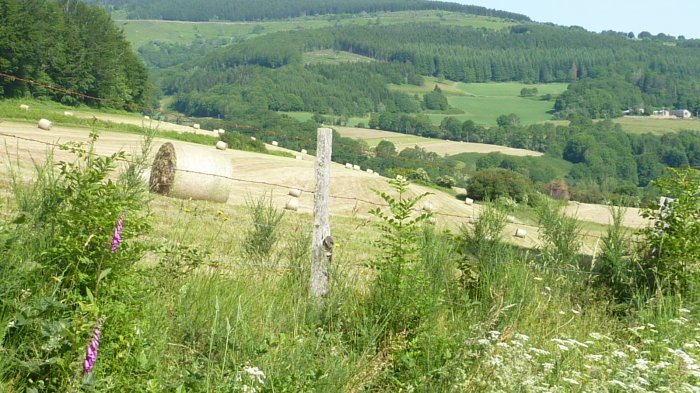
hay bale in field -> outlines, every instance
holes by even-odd
[[[353,170],[359,171],[361,170],[361,166],[357,165],[353,165]]]
[[[285,208],[286,210],[297,211],[299,207],[299,200],[295,197],[293,197],[286,203]]]
[[[195,123],[192,127],[197,130],[201,129],[200,128],[200,124]]]
[[[290,189],[288,194],[293,197],[295,197],[297,198],[301,196],[302,192],[300,189],[296,188],[291,188],[293,189]]]
[[[48,131],[51,130],[53,124],[52,123],[52,122],[46,119],[40,119],[38,123],[38,128]]]
[[[221,136],[225,134],[225,130],[223,129],[218,129],[217,131],[218,135],[220,135]]]
[[[74,116],[74,113],[70,111],[64,111],[64,116],[68,116],[70,117]]]
[[[307,150],[305,149],[301,149],[301,154],[306,155],[304,154],[308,154]]]
[[[250,138],[252,141],[256,141],[256,138],[251,136]]]
[[[28,111],[29,110],[29,106],[25,104],[21,104],[20,107],[20,109],[24,111]]]
[[[525,238],[527,234],[527,231],[521,228],[517,228],[515,233],[514,236],[520,238]]]
[[[149,180],[149,187],[152,192],[176,198],[184,199],[205,200],[216,202],[226,202],[229,196],[231,183],[229,178],[233,176],[233,169],[228,157],[224,155],[212,154],[210,150],[206,148],[187,145],[178,145],[169,142],[162,144],[154,159]]]
[[[144,118],[146,120],[150,120],[150,117],[147,115],[145,115]]]
[[[515,217],[510,215],[506,217],[506,221],[509,223],[517,223],[517,221]]]
[[[345,166],[348,169],[353,169],[353,165],[350,163],[346,163]]]
[[[228,145],[226,142],[222,141],[218,141],[215,146],[217,150],[224,150],[228,149]]]
[[[466,199],[465,197],[465,204],[468,205],[473,205],[474,201],[473,199],[467,197]]]
[[[303,156],[300,154],[296,154],[298,155],[295,155],[296,160],[303,160]]]
[[[368,168],[367,170],[366,168],[366,172],[369,174],[373,174],[374,172],[373,170]]]
[[[270,143],[274,146],[278,146],[279,145],[277,141],[273,141]]]

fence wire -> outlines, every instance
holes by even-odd
[[[175,171],[203,176],[215,177],[237,182],[251,184],[287,189],[297,189],[303,192],[311,195],[315,195],[316,190],[301,188],[295,185],[291,185],[259,180],[244,179],[237,177],[178,168],[174,168]],[[388,204],[355,197],[339,195],[329,195],[331,199],[350,201],[354,201],[356,204],[361,203],[377,207],[388,208]],[[54,148],[61,148],[66,145],[63,144],[48,142],[32,138],[26,137],[0,132],[0,136],[11,138],[18,140],[40,144]],[[435,211],[432,215],[464,220],[463,224],[471,225],[470,220],[477,218],[473,215],[464,215]],[[544,228],[536,225],[521,222],[511,223],[520,227],[530,228],[539,231]],[[587,233],[581,233],[580,236],[595,239],[603,239],[603,236]],[[138,162],[128,159],[117,159],[118,161],[130,164],[136,164]],[[100,154],[93,152],[93,155],[101,157],[109,157],[109,155]],[[420,209],[414,209],[414,211],[420,211]],[[265,225],[263,224],[254,224],[257,225]]]

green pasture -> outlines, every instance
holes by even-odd
[[[642,133],[662,134],[670,132],[677,132],[683,130],[693,130],[700,131],[700,120],[696,119],[661,119],[644,116],[632,116],[628,117],[624,117],[612,120],[616,123],[621,125],[626,132],[644,134]]]
[[[321,50],[309,52],[305,52],[303,55],[303,63],[307,65],[322,64],[332,64],[355,63],[366,63],[375,61],[374,59],[367,57],[355,54],[349,52],[332,50]]]
[[[404,136],[401,134],[397,134],[401,136],[385,138],[370,138],[364,140],[370,148],[376,147],[382,140],[388,140],[396,145],[419,144],[423,144],[436,143],[441,141],[439,140],[433,139],[416,136],[408,135]]]
[[[458,83],[454,85],[462,92],[471,96],[496,97],[516,97],[520,98],[520,91],[524,88],[537,88],[539,96],[547,94],[557,95],[563,93],[567,88],[569,84],[563,83],[537,84],[526,84],[518,82],[501,82],[499,83]]]
[[[304,29],[314,29],[334,26],[380,24],[425,23],[440,23],[445,25],[494,29],[502,29],[515,24],[501,19],[442,11],[404,11],[402,12],[386,12],[355,15],[329,15],[302,17],[281,21],[243,22],[225,22],[221,21],[199,22],[168,21],[156,20],[119,20],[115,21],[124,29],[125,37],[136,49],[151,41],[157,41],[188,44],[197,38],[208,39],[237,39],[248,38],[263,34]]]

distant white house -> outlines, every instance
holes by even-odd
[[[623,115],[627,116],[634,115],[642,115],[645,113],[645,109],[643,108],[638,108],[634,109],[628,109],[623,111]]]
[[[653,111],[652,115],[656,117],[670,117],[670,111],[666,110],[656,110],[654,111]]]
[[[692,116],[691,112],[686,109],[682,109],[678,110],[672,110],[670,114],[679,118],[691,118]]]

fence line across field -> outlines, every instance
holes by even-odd
[[[289,185],[265,181],[245,179],[236,177],[185,169],[173,168],[176,171],[204,176],[208,176],[226,179],[226,180],[250,184],[254,184],[287,189],[298,189],[303,192],[313,195],[315,194],[315,190],[301,188],[295,185]],[[362,203],[378,207],[390,207],[385,203],[381,203],[361,198],[355,197],[336,195],[329,195],[330,199],[355,201],[357,203]],[[19,140],[37,143],[56,148],[62,148],[65,144],[54,143],[16,135],[0,132],[0,136],[12,138]],[[433,215],[467,220],[475,218],[474,216],[448,213],[436,211],[432,213]],[[538,230],[543,229],[540,226],[518,222],[515,225]],[[595,239],[603,239],[603,236],[586,233],[581,233],[580,236]],[[118,161],[128,163],[137,163],[129,159],[118,159]],[[94,152],[91,154],[101,157],[109,157],[109,155],[99,154]],[[468,221],[463,224],[472,225]],[[418,212],[421,209],[413,209]]]

